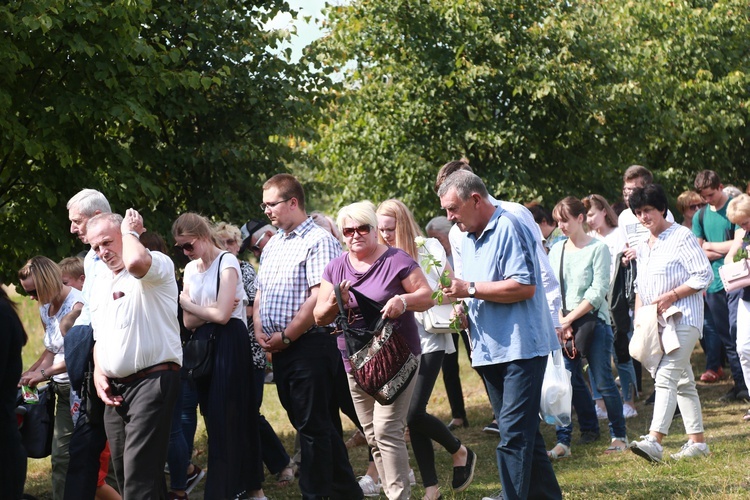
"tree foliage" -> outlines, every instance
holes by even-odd
[[[389,2],[362,0],[328,10],[332,33],[316,47],[316,58],[345,76],[319,126],[320,138],[309,148],[325,167],[318,177],[332,188],[333,200],[339,204],[367,198],[376,202],[396,196],[411,206],[423,221],[440,212],[431,188],[439,165],[464,155],[494,193],[519,202],[539,198],[549,207],[564,195],[597,192],[617,202],[623,169],[634,162],[649,167],[674,195],[691,186],[696,171],[706,168],[717,170],[727,182],[747,180],[748,105],[750,101],[750,62],[747,49],[750,4],[737,0],[713,1],[614,0],[559,2],[536,0],[400,0]]]
[[[0,6],[0,60],[4,70],[0,76],[0,248],[3,256],[0,274],[7,278],[30,256],[41,253],[57,259],[83,249],[69,234],[65,201],[85,186],[102,190],[118,213],[131,206],[143,211],[147,227],[166,235],[175,216],[188,209],[239,222],[261,215],[257,207],[264,178],[285,169],[286,163],[299,158],[288,137],[306,137],[309,130],[303,118],[309,117],[318,85],[326,80],[323,72],[312,77],[307,65],[289,63],[288,54],[269,51],[290,33],[265,30],[264,25],[278,13],[290,9],[282,0],[245,1],[241,0],[144,0],[40,0],[30,1],[12,0]]]

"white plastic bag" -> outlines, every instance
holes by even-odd
[[[571,424],[571,407],[572,397],[571,374],[565,367],[561,349],[557,349],[549,354],[542,387],[540,407],[540,416],[546,424],[565,426]]]

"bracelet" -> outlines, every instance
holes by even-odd
[[[40,369],[40,372],[42,375],[46,380],[50,380],[52,378],[46,374],[44,369]]]
[[[123,232],[122,233],[123,236],[128,234],[132,235],[138,239],[139,240],[140,240],[140,236],[136,231],[132,230],[131,231]]]
[[[407,308],[407,302],[405,298],[401,295],[395,295],[402,301],[404,308],[402,314],[406,312]]]
[[[675,295],[676,299],[676,300],[680,300],[680,298],[675,289],[672,289],[671,292]]]

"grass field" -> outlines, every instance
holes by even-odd
[[[750,498],[750,423],[743,422],[742,417],[746,410],[745,405],[720,403],[717,399],[729,389],[730,383],[726,381],[710,385],[698,383],[703,406],[706,435],[712,454],[708,458],[654,466],[628,452],[607,456],[602,453],[608,445],[606,423],[602,421],[602,438],[594,444],[572,446],[573,457],[555,463],[554,468],[566,499],[605,499],[706,498],[739,499]],[[476,499],[496,493],[500,488],[495,457],[496,437],[482,433],[481,429],[491,418],[489,404],[481,382],[462,352],[460,357],[463,388],[471,427],[456,431],[456,435],[478,455],[475,481],[466,491],[454,495],[450,488],[452,470],[449,454],[440,448],[436,453],[443,499]],[[275,385],[265,385],[263,413],[279,434],[288,450],[292,450],[294,433],[278,400]],[[21,306],[22,316],[31,338],[24,352],[24,367],[29,366],[40,354],[42,347],[42,333],[36,304],[25,298],[16,297]],[[30,460],[26,491],[40,499],[51,499],[50,459]],[[636,439],[647,432],[653,407],[644,405],[643,401],[652,389],[652,382],[646,374],[644,394],[636,404],[639,415],[627,421],[629,440]],[[442,381],[439,380],[431,399],[429,408],[432,413],[447,422],[450,418],[450,412]],[[671,429],[672,434],[665,439],[665,455],[678,450],[686,439],[681,419],[676,418]],[[284,489],[273,487],[273,477],[267,477],[265,494],[273,500],[300,498],[296,483]],[[367,464],[366,448],[360,447],[350,451],[350,458],[357,476],[363,474]],[[206,436],[201,422],[196,439],[196,463],[206,465]],[[693,358],[693,366],[696,373],[703,373],[703,355],[698,346]],[[543,424],[542,429],[548,448],[555,444],[554,428]],[[353,432],[353,425],[343,416],[346,438]],[[203,498],[200,485],[191,495],[192,500]],[[423,491],[419,485],[413,491],[412,498],[421,498]],[[412,457],[412,466],[417,467]]]

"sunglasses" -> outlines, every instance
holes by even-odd
[[[181,245],[179,244],[175,244],[175,247],[178,248],[183,251],[192,252],[194,249],[194,244],[196,240],[194,240],[191,242],[185,243]]]
[[[348,238],[353,236],[355,232],[362,236],[369,234],[371,230],[371,226],[369,224],[365,224],[357,227],[351,227],[343,228],[342,231],[343,236]]]
[[[700,203],[698,204],[693,204],[689,205],[689,208],[692,210],[697,210],[701,209],[707,205],[704,203]]]
[[[268,233],[264,233],[256,242],[255,244],[250,247],[250,250],[254,252],[259,252],[262,250],[259,245],[260,245],[263,240],[268,236]]]

